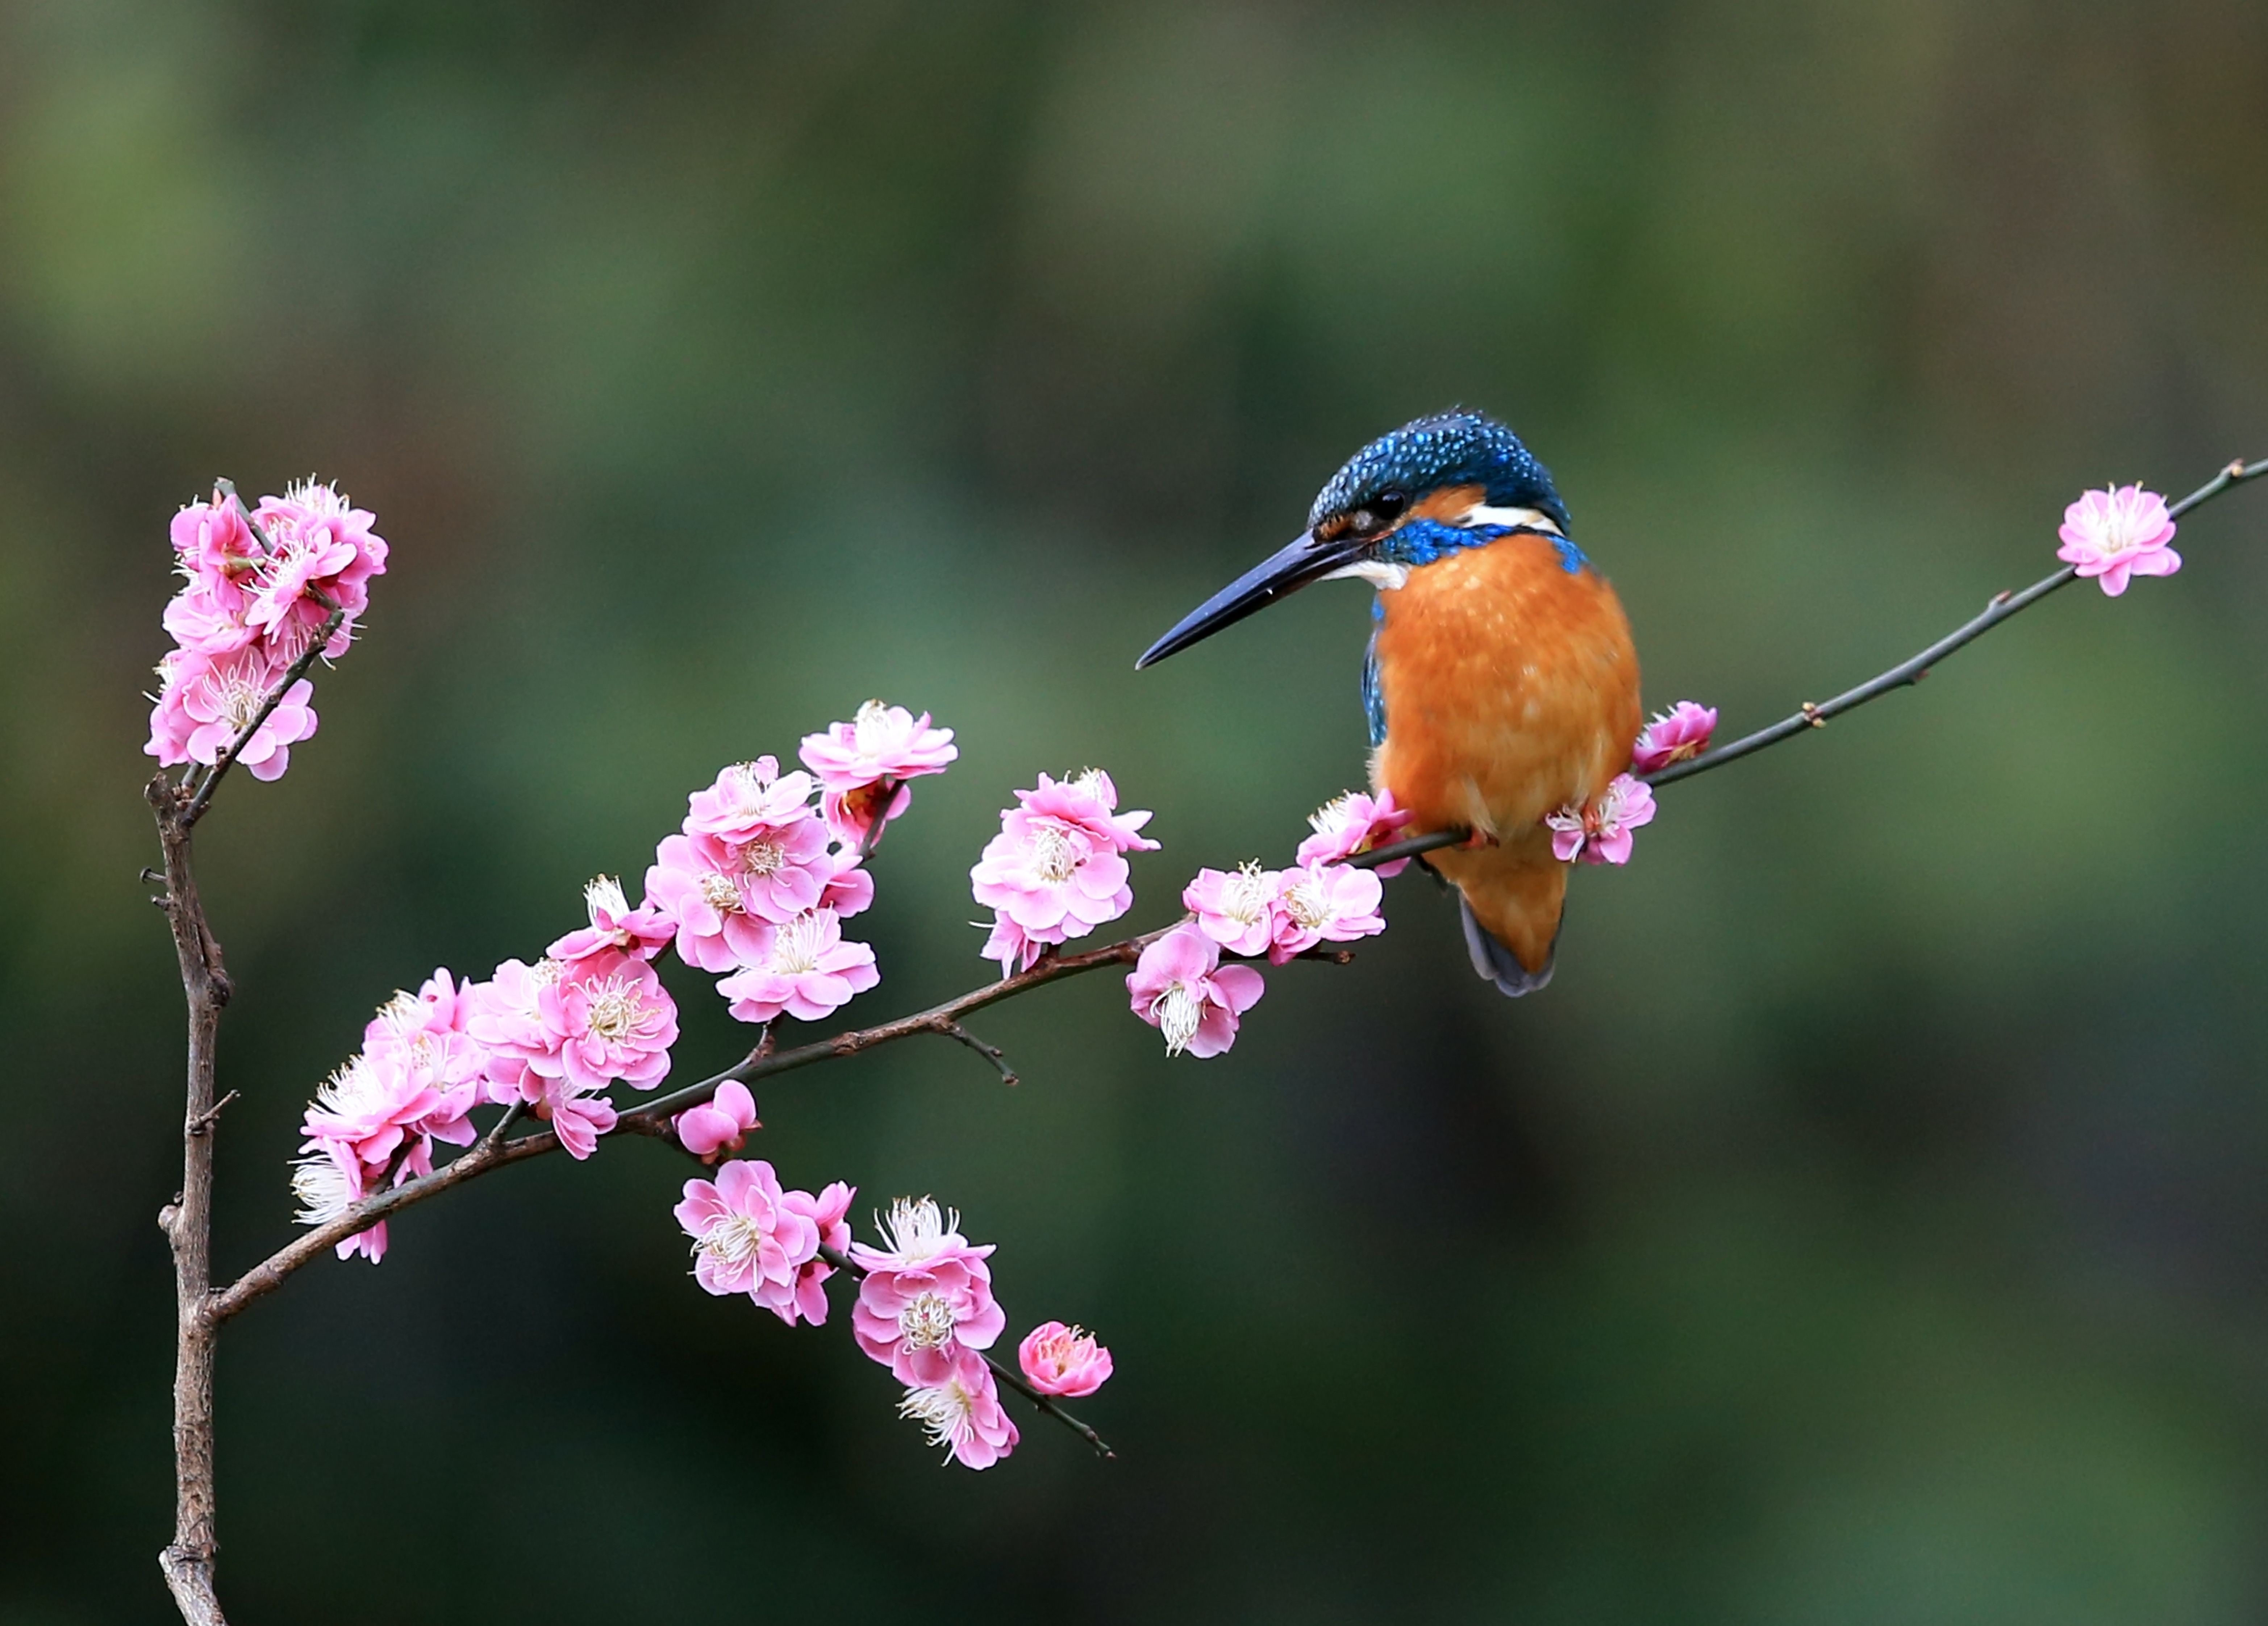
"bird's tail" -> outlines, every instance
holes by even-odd
[[[1507,996],[1516,997],[1539,990],[1550,982],[1569,867],[1551,855],[1548,831],[1539,828],[1501,845],[1478,849],[1449,849],[1428,856],[1433,865],[1458,888],[1466,942],[1476,973]]]

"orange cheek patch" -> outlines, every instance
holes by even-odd
[[[1474,507],[1485,501],[1485,488],[1476,483],[1440,489],[1429,493],[1410,509],[1409,517],[1428,519],[1452,524],[1458,522]]]

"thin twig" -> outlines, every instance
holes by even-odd
[[[222,778],[291,689],[306,673],[346,619],[344,607],[334,607],[307,647],[263,698],[261,705],[243,729],[219,752],[180,814],[184,829],[191,828],[202,817]]]
[[[1802,706],[1798,711],[1765,728],[1686,761],[1675,763],[1645,778],[1656,788],[1718,768],[1823,725],[1828,720],[1898,688],[1914,684],[1939,662],[2013,616],[2077,579],[2075,568],[2067,565],[2018,592],[1998,594],[1979,614],[1909,658],[1827,702]],[[2237,459],[2207,482],[2169,508],[2169,515],[2176,519],[2241,482],[2268,474],[2268,460],[2249,464]]]
[[[2076,578],[2075,569],[2067,565],[2019,592],[2004,592],[1995,595],[1982,613],[1908,659],[1824,703],[1805,703],[1793,714],[1765,728],[1692,759],[1639,777],[1658,788],[1726,764],[1826,725],[1828,720],[1901,688],[1914,685],[1940,661]],[[1373,868],[1395,859],[1415,857],[1462,842],[1469,833],[1459,828],[1421,834],[1345,859],[1351,867]],[[2268,474],[2268,459],[2249,464],[2240,459],[2229,463],[2209,482],[2168,508],[2169,516],[2177,519],[2236,485]]]
[[[510,1103],[483,1139],[483,1145],[492,1147],[502,1144],[507,1130],[525,1112],[527,1103],[523,1100],[515,1100]]]
[[[1020,1083],[1019,1078],[1007,1063],[1002,1048],[981,1041],[959,1023],[948,1021],[939,1025],[933,1031],[955,1041],[983,1056],[995,1067],[1004,1083],[1012,1087]]]
[[[188,1123],[185,1132],[191,1136],[201,1136],[208,1132],[224,1108],[239,1098],[240,1092],[232,1089]]]
[[[1101,1457],[1116,1460],[1116,1454],[1096,1431],[1064,1409],[1053,1398],[1037,1390],[1018,1372],[983,1351],[976,1351],[997,1377],[1019,1392],[1042,1411],[1084,1438]],[[863,1279],[867,1273],[865,1268],[842,1251],[821,1244],[818,1251],[821,1257],[855,1279]]]
[[[1066,1411],[1053,1398],[1037,1390],[1019,1372],[985,1352],[983,1358],[997,1377],[1021,1394],[1042,1411],[1062,1424],[1081,1437],[1104,1459],[1116,1460],[1116,1453],[1092,1427]]]

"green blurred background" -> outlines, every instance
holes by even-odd
[[[965,874],[1012,785],[1101,763],[1167,845],[1137,865],[1137,925],[1164,920],[1191,868],[1287,851],[1315,804],[1361,777],[1359,589],[1322,589],[1138,679],[1132,655],[1183,610],[1295,531],[1314,489],[1366,438],[1455,401],[1505,415],[1547,459],[1636,623],[1653,705],[1698,695],[1744,729],[1875,670],[2049,564],[2062,504],[2110,478],[2185,491],[2235,452],[2268,453],[2268,12],[2245,0],[1616,0],[1577,5],[605,5],[27,0],[0,5],[0,894],[9,1133],[0,1149],[0,1622],[159,1622],[169,1510],[170,1276],[152,1217],[178,1180],[179,988],[137,866],[154,857],[139,755],[173,509],[225,472],[256,493],[317,469],[376,511],[394,552],[362,644],[319,688],[323,727],[276,786],[235,780],[200,838],[207,897],[242,992],[225,1023],[218,1260],[239,1269],[291,1233],[284,1165],[303,1100],[392,988],[531,953],[578,918],[585,876],[638,872],[696,784],[881,695],[937,713],[964,748],[881,853],[875,1019],[981,981]],[[2184,526],[2178,580],[2062,597],[1877,709],[1666,798],[1628,871],[1577,875],[1556,985],[1513,1005],[1469,975],[1449,904],[1412,876],[1355,966],[1281,973],[1229,1057],[1171,1063],[1102,976],[986,1015],[1026,1080],[1012,1092],[951,1045],[910,1046],[776,1083],[755,1147],[795,1183],[940,1195],[987,1240],[1015,1328],[1054,1315],[1101,1329],[1120,1375],[1086,1409],[1123,1453],[1111,1465],[1028,1415],[1016,1460],[982,1476],[939,1468],[841,1327],[801,1331],[692,1287],[669,1208],[685,1165],[647,1141],[519,1168],[400,1221],[384,1267],[322,1263],[230,1328],[221,1361],[223,1593],[242,1621],[1024,1620],[2218,1623],[2268,1613],[2268,1001],[2262,998],[2268,494],[2243,491]],[[689,1077],[744,1042],[698,978],[676,970]]]

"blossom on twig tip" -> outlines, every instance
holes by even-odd
[[[1652,774],[1675,763],[1699,756],[1707,750],[1719,718],[1718,710],[1690,701],[1678,701],[1667,712],[1657,714],[1644,725],[1632,747],[1631,767],[1639,773]]]
[[[1066,1398],[1080,1398],[1095,1393],[1112,1374],[1114,1366],[1111,1352],[1081,1328],[1051,1321],[1035,1328],[1020,1343],[1018,1352],[1020,1368],[1033,1388],[1046,1395]]]
[[[2163,497],[2135,484],[2086,492],[2066,509],[2057,556],[2075,566],[2077,576],[2096,579],[2106,596],[2120,596],[2132,576],[2170,576],[2180,570],[2183,559],[2169,545],[2177,530]]]

